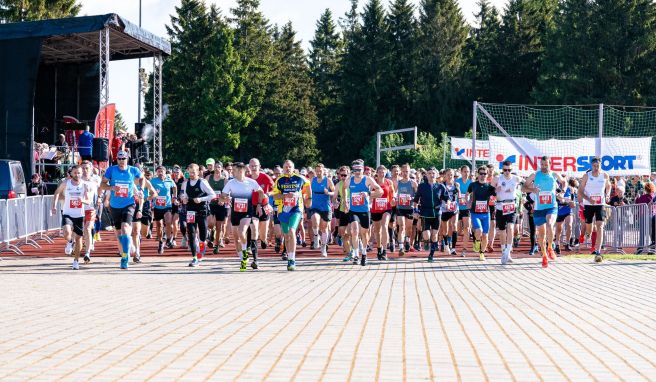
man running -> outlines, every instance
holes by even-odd
[[[330,232],[330,222],[332,219],[332,210],[330,202],[330,198],[334,195],[334,185],[331,179],[326,176],[326,170],[323,164],[320,163],[315,166],[315,177],[311,179],[312,202],[309,214],[312,226],[313,236],[312,245],[312,249],[316,249],[321,248],[321,256],[327,257],[328,240]]]
[[[205,255],[207,234],[207,203],[215,198],[215,193],[206,180],[200,177],[200,170],[198,164],[192,163],[187,168],[189,178],[181,185],[181,194],[182,202],[186,208],[186,226],[188,237],[187,242],[191,251],[192,259],[188,266],[192,267],[196,267]],[[195,234],[198,233],[198,240]]]
[[[255,209],[255,215],[260,223],[258,228],[260,245],[262,249],[267,249],[267,244],[269,221],[273,211],[269,204],[263,205],[260,204],[256,194],[254,194],[252,202]],[[272,178],[261,170],[261,165],[259,159],[253,158],[249,161],[250,177],[259,185],[267,200],[272,190],[274,182]],[[258,236],[252,235],[251,247],[257,247]]]
[[[416,182],[410,178],[410,164],[404,164],[401,168],[401,177],[397,183],[397,203],[396,201],[397,215],[396,219],[398,230],[398,240],[399,256],[404,256],[412,247],[414,241],[413,228],[413,223],[414,217],[413,213],[414,209],[413,203],[418,186]]]
[[[531,192],[535,194],[537,199],[535,202],[534,220],[537,231],[538,244],[541,249],[542,255],[542,267],[547,269],[549,259],[555,260],[556,258],[553,247],[554,237],[554,229],[557,213],[557,205],[556,192],[560,184],[564,184],[559,174],[555,173],[550,170],[550,158],[544,155],[540,161],[540,170],[528,177],[523,188],[523,192]]]
[[[174,181],[166,177],[165,167],[161,165],[156,168],[156,177],[151,180],[151,183],[157,192],[153,210],[153,218],[155,225],[156,235],[158,243],[158,254],[163,254],[164,250],[164,244],[163,233],[166,232],[166,243],[168,248],[172,248],[173,232],[172,199],[174,195],[178,194],[176,185]]]
[[[445,188],[446,196],[445,200],[441,207],[441,212],[440,237],[442,238],[445,248],[445,253],[452,255],[456,254],[455,246],[457,245],[457,222],[459,210],[458,203],[460,192],[459,184],[454,181],[454,173],[452,169],[446,169],[444,173],[443,184]]]
[[[489,202],[491,197],[495,196],[495,189],[491,185],[487,183],[488,170],[487,166],[480,166],[477,171],[477,180],[469,184],[467,195],[472,223],[472,227],[474,231],[474,238],[473,251],[479,254],[479,260],[485,261],[485,253],[488,247],[488,235],[490,228],[490,221]]]
[[[334,199],[335,209],[335,213],[337,220],[338,230],[338,234],[342,242],[342,248],[344,256],[343,261],[346,262],[353,260],[353,250],[351,244],[350,234],[348,229],[349,219],[347,211],[347,205],[350,198],[349,189],[344,186],[346,180],[349,176],[350,170],[348,166],[343,166],[338,169],[338,176],[339,180],[335,186],[336,192]]]
[[[84,231],[85,253],[83,259],[85,263],[89,263],[91,260],[91,251],[93,251],[94,243],[94,236],[93,231],[96,224],[97,217],[96,210],[97,206],[100,205],[98,195],[98,188],[99,190],[101,180],[99,176],[94,174],[92,163],[87,160],[83,161],[81,166],[82,170],[82,180],[87,183],[87,188],[91,202],[90,204],[84,204],[84,210],[85,214],[84,219]]]
[[[502,174],[493,179],[492,186],[495,187],[496,197],[496,223],[502,250],[501,263],[504,265],[508,263],[512,263],[512,258],[511,254],[513,246],[514,232],[514,225],[516,221],[516,213],[517,209],[516,192],[522,180],[517,176],[512,174],[512,162],[507,160],[502,163]]]
[[[459,211],[458,216],[458,220],[462,225],[462,247],[461,256],[466,257],[466,250],[471,232],[471,224],[469,204],[468,196],[467,192],[472,181],[469,167],[465,165],[460,168],[460,177],[455,181],[459,186],[459,192],[458,205]],[[454,248],[457,241],[457,231],[452,238]]]
[[[117,159],[118,165],[110,166],[106,171],[102,180],[101,187],[102,190],[112,190],[108,201],[111,208],[111,215],[115,230],[119,232],[118,241],[121,256],[120,269],[127,269],[128,267],[130,249],[132,245],[131,235],[132,231],[132,222],[135,212],[135,185],[142,189],[144,184],[144,179],[141,172],[138,168],[128,165],[129,154],[124,151],[120,151],[117,155]]]
[[[611,184],[608,174],[601,171],[600,166],[600,159],[596,157],[591,160],[591,171],[586,173],[582,178],[578,192],[578,202],[584,206],[584,214],[586,226],[586,239],[591,236],[594,222],[595,231],[597,232],[595,245],[595,249],[592,254],[595,255],[594,261],[598,263],[604,261],[600,251],[603,244],[603,234],[604,224],[606,217],[605,207],[610,199]]]
[[[351,242],[354,252],[353,263],[357,264],[359,260],[361,266],[367,265],[367,254],[366,252],[370,234],[369,230],[371,218],[370,213],[370,196],[375,199],[382,196],[383,192],[380,186],[376,183],[374,179],[363,174],[365,168],[363,160],[359,159],[352,162],[352,176],[346,179],[343,187],[349,190],[350,196],[349,202],[346,206],[346,210],[349,215]]]
[[[132,248],[133,252],[133,263],[141,263],[141,256],[140,247],[142,238],[146,237],[149,228],[152,221],[152,215],[151,202],[157,193],[150,183],[149,179],[152,179],[152,174],[147,169],[144,173],[145,178],[143,190],[138,188],[136,193],[138,202],[133,220],[132,239],[133,244]]]
[[[440,220],[439,214],[442,203],[449,196],[446,196],[446,189],[444,185],[436,182],[438,171],[432,166],[426,173],[426,181],[418,185],[417,192],[413,201],[418,205],[419,215],[422,219],[422,237],[425,242],[430,242],[430,246],[428,262],[434,262],[434,254],[437,249]]]
[[[373,230],[374,238],[377,244],[377,260],[388,260],[387,254],[388,246],[390,239],[388,227],[390,219],[392,218],[392,209],[394,205],[394,197],[396,193],[393,182],[385,177],[387,170],[385,166],[381,165],[376,170],[374,177],[375,182],[380,186],[383,192],[381,196],[374,199],[371,210],[371,218],[373,222]]]
[[[62,213],[62,223],[64,234],[67,243],[74,242],[72,250],[74,258],[72,266],[73,270],[79,270],[79,258],[82,248],[82,242],[84,234],[83,230],[85,213],[84,206],[92,205],[92,200],[89,194],[89,184],[82,180],[82,169],[78,166],[73,166],[69,172],[70,178],[63,181],[58,187],[54,195],[54,201],[52,209],[53,214],[57,214],[57,203],[63,195],[64,202]]]

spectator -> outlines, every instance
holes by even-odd
[[[123,134],[121,133],[117,133],[114,137],[111,143],[111,160],[113,164],[116,164],[116,157],[118,152],[120,151],[124,151],[125,149],[124,145]]]
[[[141,148],[144,144],[144,140],[138,137],[134,134],[129,134],[127,141],[125,145],[126,149],[130,152],[130,164],[132,165],[137,162],[139,162],[139,152]]]
[[[86,124],[85,131],[78,137],[78,151],[82,160],[87,160],[92,161],[93,140],[95,137],[90,131],[90,126]]]
[[[27,188],[27,192],[28,196],[47,195],[47,190],[46,185],[43,183],[39,174],[35,172],[32,176]]]
[[[635,204],[649,204],[653,202],[656,195],[656,186],[652,182],[647,182],[644,186],[645,193],[636,199]],[[654,215],[652,208],[651,219],[650,240],[651,246],[654,246],[656,239],[656,215]],[[643,240],[643,234],[644,230],[640,228],[641,243]],[[637,253],[639,254],[643,252],[645,248],[638,248]]]
[[[58,150],[65,153],[68,152],[68,144],[67,142],[64,134],[59,134],[58,139],[58,141],[54,144],[57,146]]]
[[[617,186],[615,195],[611,197],[610,201],[610,205],[615,207],[622,206],[629,204],[628,200],[624,197],[624,189]]]

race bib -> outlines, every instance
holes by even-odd
[[[246,213],[248,210],[248,199],[240,198],[235,198],[234,201],[234,210],[235,212]]]
[[[290,194],[284,194],[283,199],[283,206],[288,207],[295,207],[297,204],[297,199],[295,194],[294,194],[288,193]]]
[[[459,197],[459,205],[464,206],[468,205],[467,204],[467,195],[465,194],[460,194]]]
[[[115,192],[115,196],[118,197],[124,198],[128,197],[129,189],[128,185],[120,184],[118,184],[119,189]]]
[[[195,218],[196,212],[194,211],[187,211],[186,216],[186,222],[189,223],[195,223]]]
[[[69,201],[69,208],[73,209],[77,209],[82,208],[82,202],[80,198],[71,198]]]
[[[365,197],[364,196],[362,193],[356,193],[351,195],[351,204],[354,206],[363,206],[364,204]]]
[[[409,194],[399,194],[399,205],[402,206],[410,206],[411,202],[411,198]]]
[[[548,205],[553,203],[553,197],[551,192],[540,192],[539,195],[539,203],[543,205]]]
[[[31,187],[31,192],[35,194],[39,193],[38,192],[38,188],[34,187],[32,189]]]
[[[491,196],[489,197],[489,201],[488,205],[493,206],[494,206],[496,202],[496,198],[495,196]]]
[[[591,204],[596,205],[601,205],[602,203],[602,196],[597,194],[598,195],[591,195],[590,198]]]
[[[375,200],[375,204],[376,210],[387,210],[388,208],[388,200],[385,198],[376,198]]]
[[[155,201],[155,205],[159,207],[165,207],[166,205],[166,197],[164,196],[158,196]]]
[[[475,208],[475,213],[487,213],[488,211],[488,202],[486,201],[476,201]]]
[[[449,212],[455,212],[457,208],[456,203],[450,200],[446,202],[446,210]]]
[[[508,215],[514,213],[516,208],[515,203],[511,202],[505,202],[507,203],[502,203],[502,211],[503,215]]]

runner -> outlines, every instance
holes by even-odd
[[[341,238],[343,252],[344,256],[343,261],[345,262],[353,260],[353,251],[350,234],[348,227],[349,221],[349,217],[347,211],[347,207],[350,196],[349,189],[345,187],[345,181],[349,176],[350,170],[348,166],[341,166],[338,171],[340,181],[336,185],[336,194],[334,198],[335,214],[338,221],[338,233]]]
[[[530,175],[526,180],[523,191],[535,193],[536,198],[535,203],[534,220],[537,231],[537,243],[541,250],[542,254],[542,268],[548,268],[548,259],[555,260],[556,258],[553,248],[554,236],[554,225],[556,220],[557,208],[556,191],[560,183],[564,184],[559,174],[550,171],[550,158],[544,155],[540,161],[540,171]]]
[[[93,200],[91,199],[89,189],[89,184],[82,180],[82,169],[78,166],[73,166],[69,172],[70,178],[63,181],[58,187],[54,195],[54,201],[52,209],[53,214],[57,214],[57,203],[63,195],[62,225],[64,237],[67,242],[65,251],[68,256],[72,252],[67,252],[70,245],[74,257],[72,269],[79,270],[79,258],[82,248],[82,244],[84,233],[84,228],[85,206],[92,205]]]
[[[362,174],[365,168],[363,160],[359,159],[352,162],[352,176],[346,179],[343,187],[349,190],[350,196],[349,202],[346,207],[349,217],[351,240],[354,254],[353,259],[354,264],[360,263],[361,267],[367,265],[367,246],[369,242],[370,212],[370,196],[375,199],[382,196],[383,191],[373,178]]]
[[[563,190],[560,190],[557,195],[558,207],[558,213],[556,222],[555,235],[556,246],[555,250],[557,255],[561,255],[561,237],[564,232],[565,235],[565,247],[567,251],[571,251],[573,244],[572,234],[573,214],[573,209],[576,205],[574,201],[577,194],[577,184],[576,179],[569,179],[567,187]]]
[[[109,206],[111,209],[111,215],[118,238],[119,249],[121,256],[121,261],[120,265],[121,269],[127,269],[128,265],[130,249],[132,245],[131,239],[132,227],[132,221],[135,213],[134,186],[143,187],[144,179],[138,168],[128,165],[129,154],[124,151],[120,151],[117,155],[117,159],[118,165],[110,166],[106,171],[102,180],[101,187],[102,190],[111,190],[109,198]]]
[[[152,186],[148,179],[152,179],[152,174],[147,169],[144,173],[145,178],[144,183],[144,187],[142,190],[137,187],[137,191],[135,199],[137,206],[133,220],[132,240],[133,244],[133,263],[141,263],[140,253],[141,237],[146,237],[152,221],[152,215],[151,202],[158,192]]]
[[[192,259],[188,266],[192,267],[196,267],[203,258],[206,249],[207,231],[207,208],[208,202],[215,198],[215,193],[205,179],[200,178],[200,170],[198,164],[192,163],[187,168],[189,179],[184,182],[181,187],[181,199],[186,208],[186,218],[187,242],[191,251]]]
[[[87,183],[87,189],[91,203],[87,205],[85,203],[84,208],[85,215],[84,218],[84,231],[85,253],[83,259],[85,263],[89,263],[91,260],[91,252],[94,248],[94,236],[93,232],[97,219],[96,208],[101,205],[100,200],[98,197],[98,188],[99,190],[101,180],[99,176],[94,174],[92,164],[89,160],[82,161],[82,180]]]
[[[395,206],[394,197],[396,193],[393,182],[385,177],[387,170],[382,164],[376,169],[376,173],[374,179],[381,188],[383,192],[381,196],[374,199],[371,210],[371,218],[373,222],[373,236],[377,244],[377,260],[388,260],[387,254],[388,244],[390,240],[388,227],[390,219],[392,218],[392,208]]]
[[[426,242],[430,242],[428,262],[434,262],[434,254],[438,247],[438,239],[440,224],[440,218],[439,213],[443,201],[447,201],[448,197],[446,187],[442,184],[435,182],[438,175],[437,171],[434,167],[430,167],[426,174],[426,181],[418,185],[417,192],[414,198],[414,202],[418,205],[419,215],[422,219],[422,239]]]
[[[488,235],[490,228],[490,222],[489,201],[492,196],[495,196],[495,189],[487,181],[488,170],[487,166],[480,166],[477,171],[477,180],[469,184],[467,195],[470,211],[472,226],[474,233],[474,238],[473,251],[479,254],[479,260],[484,261],[487,248]]]
[[[283,247],[283,237],[281,225],[278,215],[278,209],[274,207],[273,214],[273,224],[274,230],[275,244],[274,249],[276,253],[280,253],[281,249],[283,249],[282,258],[284,262],[288,260],[286,251]],[[273,170],[273,176],[272,178],[274,182],[282,175],[283,169],[278,165],[276,165]],[[274,199],[272,193],[269,196],[269,202],[271,206],[275,207],[276,203]]]
[[[164,250],[164,243],[163,234],[166,233],[166,242],[167,248],[172,248],[172,241],[174,237],[172,206],[172,200],[173,196],[178,194],[177,186],[173,180],[165,177],[165,167],[161,165],[156,168],[156,173],[157,177],[152,179],[151,183],[157,192],[155,197],[154,214],[154,220],[157,240],[158,242],[158,254],[163,254]]]
[[[283,174],[276,179],[272,193],[277,203],[278,211],[278,217],[281,223],[282,232],[284,236],[288,260],[287,271],[294,271],[296,267],[295,257],[296,253],[296,232],[302,217],[304,207],[310,206],[312,197],[309,181],[305,178],[294,173],[294,163],[290,160],[286,160],[283,165]]]
[[[401,177],[398,181],[397,190],[397,214],[396,218],[398,230],[398,240],[399,256],[404,256],[406,252],[410,251],[414,242],[413,227],[414,214],[413,213],[414,208],[413,204],[418,185],[414,180],[410,179],[410,164],[404,164],[401,168]]]
[[[512,258],[511,254],[513,246],[514,232],[514,225],[516,221],[516,211],[518,210],[516,198],[516,192],[520,185],[521,179],[517,176],[512,174],[512,162],[507,160],[502,163],[502,174],[494,178],[492,185],[495,189],[496,195],[496,223],[499,235],[502,250],[501,263],[504,265],[508,263],[512,263]]]
[[[171,178],[175,183],[177,191],[177,194],[173,195],[172,203],[173,229],[172,238],[166,238],[171,240],[167,244],[168,249],[173,248],[177,245],[176,238],[179,230],[181,231],[182,237],[181,244],[184,249],[186,246],[186,235],[185,206],[180,203],[181,186],[185,179],[183,174],[179,165],[174,165],[171,174]]]
[[[457,244],[457,222],[459,211],[458,204],[460,193],[460,185],[454,181],[454,173],[452,169],[447,169],[444,174],[444,180],[443,185],[445,186],[446,196],[447,197],[441,208],[442,215],[441,216],[440,233],[439,237],[442,237],[446,254],[454,255],[457,253],[455,247]]]
[[[219,254],[219,247],[224,247],[223,241],[225,233],[225,223],[228,213],[228,209],[223,201],[220,200],[220,194],[225,186],[226,180],[223,173],[223,166],[220,161],[213,164],[213,172],[207,175],[205,179],[208,183],[215,193],[215,197],[209,204],[210,212],[207,219],[208,223],[208,228],[210,232],[208,243],[209,247],[213,249],[213,254]]]
[[[488,235],[488,245],[487,252],[494,252],[494,243],[496,236],[496,196],[491,196],[489,202],[489,208],[491,224],[490,227],[490,231]],[[488,184],[492,184],[493,180],[496,176],[495,171],[495,167],[491,164],[486,164],[487,168],[488,176],[486,180]]]
[[[578,192],[578,202],[584,206],[584,214],[586,226],[586,240],[591,236],[594,222],[594,228],[597,233],[593,253],[595,262],[603,262],[603,257],[601,251],[604,236],[603,232],[606,215],[605,207],[610,199],[611,186],[608,174],[601,171],[600,166],[600,159],[596,157],[591,160],[591,171],[586,173],[582,178]]]
[[[259,238],[261,249],[267,249],[267,244],[269,221],[273,211],[272,207],[268,202],[269,196],[273,187],[273,181],[271,177],[263,172],[261,172],[261,165],[259,159],[253,158],[249,161],[250,177],[256,181],[262,190],[264,196],[267,200],[267,204],[263,205],[260,204],[256,194],[253,195],[252,202],[255,208],[255,215],[259,221],[259,228],[255,231],[259,231]],[[258,235],[252,235],[251,247],[257,247]]]
[[[466,250],[471,233],[471,222],[469,205],[468,192],[469,186],[472,182],[471,177],[470,168],[465,165],[460,168],[460,177],[456,181],[459,187],[459,191],[458,206],[459,210],[458,217],[458,221],[461,222],[462,232],[462,245],[461,256],[465,257],[467,253]],[[453,248],[455,248],[458,235],[456,231],[452,237]]]
[[[330,233],[330,223],[332,219],[332,211],[330,201],[331,197],[335,194],[335,188],[333,182],[326,176],[326,170],[323,164],[320,163],[315,166],[315,177],[310,181],[312,193],[312,203],[309,214],[312,226],[313,236],[312,245],[312,249],[316,249],[321,248],[321,256],[327,257],[328,238]]]

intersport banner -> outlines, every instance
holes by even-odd
[[[451,137],[451,159],[467,160],[471,161],[473,152],[472,143],[472,138],[465,138]],[[489,161],[489,146],[488,141],[482,141],[476,140],[476,157],[477,161]]]
[[[501,168],[502,161],[509,160],[520,175],[528,175],[539,169],[541,157],[545,155],[551,157],[551,170],[560,173],[577,176],[581,176],[591,168],[591,160],[595,155],[597,138],[584,138],[569,140],[537,140],[529,138],[489,136],[489,163]],[[628,175],[641,175],[650,174],[651,168],[650,154],[652,137],[604,137],[601,152],[601,168],[611,176]]]

